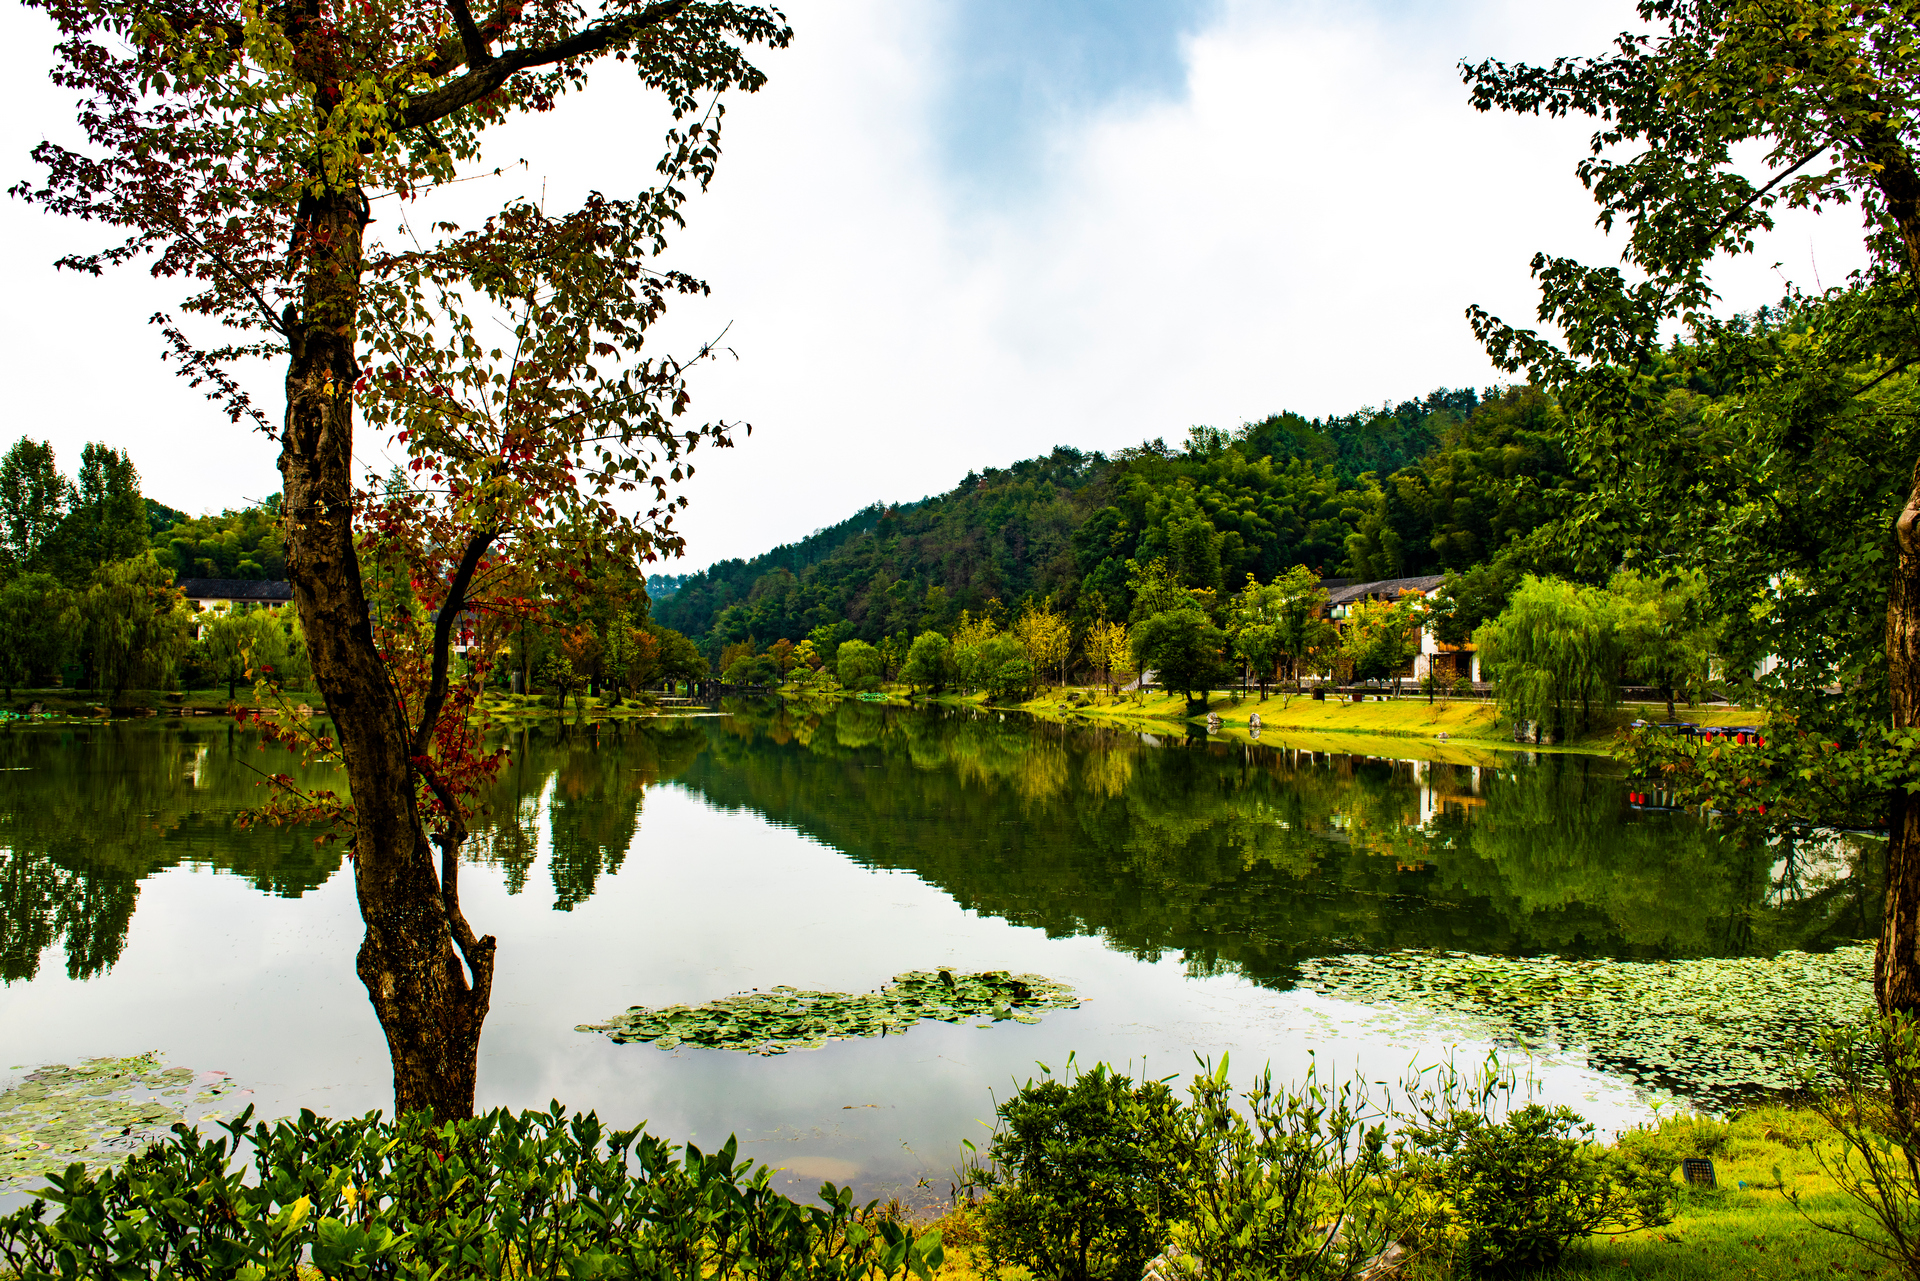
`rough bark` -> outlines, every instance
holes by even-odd
[[[1903,790],[1896,790],[1891,800],[1888,875],[1882,935],[1876,959],[1876,992],[1882,1012],[1920,1011],[1920,806]],[[1888,603],[1887,646],[1889,688],[1893,724],[1898,728],[1920,725],[1920,469],[1917,465],[1911,495],[1895,525],[1897,555]]]
[[[416,805],[408,725],[372,636],[352,528],[352,453],[355,334],[366,204],[362,192],[349,190],[310,200],[303,209],[296,251],[303,255],[304,297],[287,315],[290,345],[281,467],[287,523],[287,563],[318,689],[336,728],[354,810],[353,864],[359,905],[366,931],[356,964],[392,1053],[396,1114],[426,1108],[440,1120],[472,1115],[479,1034],[490,996],[494,939],[473,939],[456,902],[457,839],[449,842],[437,877],[433,849]]]
[[[1887,883],[1882,935],[1876,954],[1876,996],[1882,1013],[1920,1012],[1920,804],[1904,790],[1896,789],[1890,801]],[[1909,498],[1895,524],[1896,559],[1889,594],[1887,620],[1887,659],[1892,724],[1898,729],[1920,725],[1920,466],[1917,462]],[[1910,279],[1920,282],[1920,177],[1910,153],[1884,121],[1876,121],[1863,128],[1858,146],[1878,165],[1875,181],[1907,255]]]

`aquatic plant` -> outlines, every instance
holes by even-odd
[[[977,1020],[1035,1023],[1046,1010],[1078,1008],[1079,1002],[1071,988],[1038,975],[993,971],[962,975],[943,969],[903,973],[875,993],[857,994],[802,990],[786,986],[737,994],[694,1007],[675,1005],[658,1009],[636,1006],[602,1024],[580,1024],[576,1030],[603,1032],[618,1043],[651,1042],[668,1051],[685,1044],[771,1055],[798,1049],[819,1049],[831,1041],[900,1034],[924,1019],[954,1023]]]
[[[1872,1007],[1873,948],[1863,943],[1822,954],[1788,951],[1773,957],[1704,958],[1650,962],[1418,952],[1325,957],[1301,964],[1303,986],[1333,997],[1369,1004],[1416,1007],[1425,1012],[1493,1018],[1520,1045],[1539,1049],[1584,1048],[1591,1063],[1652,1087],[1715,1103],[1801,1085],[1804,1053],[1830,1028],[1857,1023]]]
[[[59,1064],[39,1067],[0,1095],[0,1190],[65,1169],[74,1162],[96,1168],[115,1166],[178,1121],[218,1118],[206,1107],[237,1088],[221,1073],[200,1073],[183,1066],[163,1067],[157,1051],[131,1056],[87,1059],[74,1066]]]

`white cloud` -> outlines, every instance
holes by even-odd
[[[795,48],[767,58],[773,83],[729,114],[727,155],[714,191],[696,201],[672,261],[711,280],[714,297],[679,308],[668,332],[679,348],[732,324],[726,342],[739,356],[701,374],[695,412],[756,424],[738,450],[708,456],[690,489],[688,568],[796,538],[875,499],[910,499],[949,487],[971,468],[1005,464],[1061,444],[1108,450],[1202,422],[1228,426],[1284,407],[1320,415],[1495,379],[1461,314],[1474,301],[1516,321],[1533,315],[1527,262],[1535,250],[1609,258],[1573,173],[1588,125],[1476,114],[1453,66],[1459,57],[1540,58],[1600,50],[1631,9],[1482,2],[1400,15],[1363,6],[1230,2],[1185,43],[1186,91],[1174,98],[1128,98],[1042,121],[1042,178],[992,195],[947,167],[940,148],[951,0],[795,0]],[[8,342],[26,431],[53,435],[69,461],[90,437],[131,445],[154,496],[199,509],[277,488],[266,443],[229,427],[158,366],[144,318],[171,296],[143,282],[51,279],[38,264],[86,234],[7,209]],[[528,155],[556,201],[591,186],[621,191],[640,179],[658,131],[655,114],[626,85],[602,87],[503,138],[496,155]],[[1810,231],[1803,218],[1728,278],[1730,302],[1747,307],[1779,295],[1774,258],[1807,280]],[[1857,233],[1843,215],[1818,229],[1820,271],[1831,284],[1850,264]],[[14,112],[0,154],[22,155],[27,142]],[[48,106],[36,97],[25,118],[42,127]],[[18,36],[27,22],[16,9],[0,31]],[[29,71],[14,40],[13,84]]]

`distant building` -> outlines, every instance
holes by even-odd
[[[1424,598],[1433,594],[1445,581],[1445,575],[1420,576],[1360,582],[1349,579],[1325,579],[1321,585],[1329,590],[1328,615],[1337,622],[1346,618],[1354,605],[1364,600],[1394,603],[1409,595]],[[1418,681],[1430,673],[1441,679],[1450,681],[1463,676],[1472,681],[1480,680],[1478,653],[1472,642],[1456,645],[1438,641],[1429,625],[1421,630],[1420,649],[1406,675]]]
[[[234,611],[236,607],[271,610],[290,604],[292,597],[291,583],[285,581],[210,579],[182,579],[175,585],[199,613],[212,617],[224,616]],[[196,638],[200,632],[202,624],[195,629]]]
[[[230,612],[236,604],[270,608],[276,608],[291,602],[293,595],[291,584],[287,581],[211,579],[183,579],[176,584],[183,596],[201,611],[222,614]]]

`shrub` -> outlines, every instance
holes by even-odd
[[[1576,1238],[1634,1230],[1671,1221],[1674,1190],[1668,1171],[1655,1171],[1592,1143],[1592,1128],[1570,1109],[1529,1103],[1509,1110],[1516,1086],[1514,1078],[1491,1060],[1479,1073],[1463,1076],[1446,1066],[1430,1085],[1408,1088],[1410,1121],[1398,1139],[1402,1179],[1437,1195],[1435,1221],[1421,1228],[1429,1243],[1461,1257],[1474,1276],[1502,1276],[1554,1266]]]
[[[1195,1153],[1189,1218],[1172,1229],[1183,1271],[1201,1276],[1249,1281],[1306,1281],[1348,1277],[1391,1244],[1400,1211],[1389,1176],[1384,1116],[1353,1081],[1323,1086],[1311,1072],[1302,1089],[1275,1091],[1269,1069],[1243,1095],[1247,1117],[1234,1107],[1227,1084],[1227,1058],[1218,1067],[1194,1078],[1189,1119]]]
[[[989,1165],[970,1172],[970,1185],[992,1191],[981,1212],[981,1231],[992,1265],[1022,1265],[1038,1276],[1074,1281],[1139,1278],[1147,1262],[1161,1252],[1169,1223],[1187,1213],[1185,1186],[1191,1163],[1179,1102],[1162,1081],[1134,1082],[1102,1065],[1077,1074],[1070,1061],[1065,1080],[1029,1081],[996,1110],[997,1126],[989,1148]]]
[[[736,1164],[733,1140],[709,1155],[688,1144],[682,1163],[665,1141],[636,1130],[606,1131],[592,1114],[569,1116],[556,1103],[550,1112],[496,1113],[436,1128],[423,1113],[395,1123],[369,1117],[335,1122],[304,1111],[298,1120],[248,1128],[251,1108],[211,1142],[184,1125],[118,1170],[92,1174],[76,1163],[29,1206],[0,1219],[0,1272],[28,1281],[85,1276],[218,1276],[250,1281],[295,1281],[297,1263],[332,1281],[395,1277],[489,1278],[551,1276],[627,1281],[675,1278],[859,1278],[926,1277],[943,1261],[937,1232],[917,1235],[897,1222],[853,1205],[850,1192],[822,1185],[823,1206],[802,1205],[769,1188],[767,1168]],[[258,1177],[249,1183],[241,1158],[247,1154]]]
[[[1683,1114],[1661,1118],[1655,1124],[1628,1129],[1619,1135],[1615,1148],[1624,1156],[1649,1170],[1671,1175],[1688,1157],[1712,1157],[1725,1152],[1733,1129],[1728,1123],[1706,1116]]]
[[[1808,1218],[1818,1226],[1854,1239],[1912,1276],[1920,1275],[1920,1020],[1901,1012],[1833,1032],[1821,1040],[1820,1055],[1827,1083],[1815,1091],[1812,1108],[1833,1131],[1837,1143],[1812,1145],[1818,1163],[1849,1199],[1866,1213],[1868,1226],[1863,1231],[1850,1223]]]

